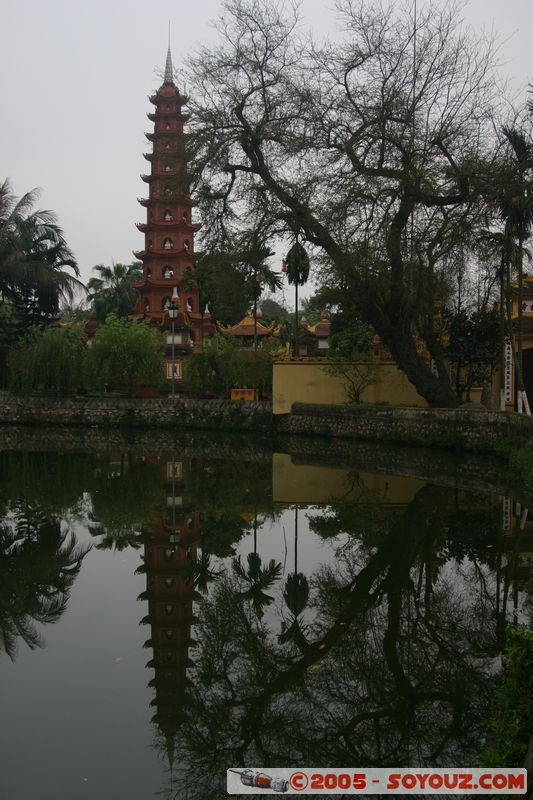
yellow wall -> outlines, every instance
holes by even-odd
[[[292,404],[296,402],[339,404],[348,402],[341,378],[327,374],[324,370],[324,363],[319,360],[302,359],[298,361],[282,361],[274,363],[273,372],[273,414],[290,413]],[[404,405],[426,407],[427,403],[416,391],[414,387],[392,361],[380,361],[373,364],[374,382],[362,392],[361,402],[372,403],[388,402],[392,405]]]
[[[295,464],[289,454],[273,453],[273,502],[287,505],[297,504],[310,505],[329,503],[338,500],[355,503],[369,501],[370,494],[387,507],[403,507],[410,503],[417,491],[424,485],[422,481],[413,478],[364,473],[356,473],[352,470],[327,466],[323,467],[314,465]]]

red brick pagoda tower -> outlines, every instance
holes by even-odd
[[[171,329],[167,310],[173,300],[179,311],[175,326],[176,367],[174,376],[179,380],[183,377],[182,360],[204,333],[212,333],[209,312],[201,316],[198,290],[188,277],[193,272],[194,234],[201,226],[192,222],[192,210],[195,204],[190,197],[184,127],[190,116],[182,111],[182,107],[187,101],[187,97],[181,94],[174,81],[170,45],[166,61],[164,81],[156,93],[149,98],[156,110],[147,116],[155,123],[153,132],[144,134],[153,145],[152,152],[143,155],[151,165],[150,174],[140,176],[149,186],[149,198],[138,200],[147,210],[147,221],[136,225],[145,236],[144,249],[133,254],[143,263],[143,278],[132,285],[140,292],[132,318],[147,319],[153,324],[163,329]],[[167,360],[167,381],[171,376],[171,362]],[[171,345],[172,337],[168,333],[166,337],[167,346]]]
[[[153,658],[145,665],[155,672],[148,685],[156,691],[151,704],[156,710],[152,720],[166,739],[167,754],[171,764],[176,735],[184,719],[187,700],[187,688],[190,684],[186,669],[192,665],[188,650],[196,644],[191,637],[191,628],[194,623],[193,602],[201,596],[195,591],[194,568],[201,536],[199,512],[192,510],[183,495],[184,464],[180,461],[166,462],[167,510],[156,516],[136,539],[144,548],[143,563],[135,573],[146,573],[146,590],[139,595],[139,600],[148,601],[148,614],[141,620],[141,624],[150,625],[151,634],[144,646],[153,650]]]

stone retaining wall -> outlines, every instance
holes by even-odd
[[[88,453],[92,455],[114,457],[118,452],[136,457],[156,455],[170,460],[176,458],[176,454],[184,458],[194,458],[200,455],[210,459],[218,459],[261,462],[270,462],[272,454],[272,437],[262,435],[255,431],[198,429],[140,428],[91,426],[45,425],[14,425],[0,425],[0,451],[31,452]],[[302,437],[292,437],[300,441]],[[347,443],[339,438],[338,442]]]
[[[533,438],[533,418],[511,413],[472,410],[403,408],[364,405],[352,406],[305,404],[293,404],[291,414],[276,417],[276,429],[277,433],[290,434],[347,437],[369,440],[405,442],[427,446],[436,445],[477,450],[492,450],[498,442],[508,441],[519,444]]]
[[[83,454],[116,458],[119,453],[136,457],[154,455],[169,459],[202,457],[215,460],[222,459],[229,464],[233,461],[272,464],[273,452],[289,454],[293,464],[298,466],[335,467],[356,472],[403,476],[480,494],[487,493],[510,496],[529,508],[533,507],[533,498],[530,490],[516,484],[516,476],[510,475],[501,460],[488,454],[430,449],[400,444],[358,441],[342,437],[323,438],[297,435],[289,436],[260,436],[256,432],[199,430],[153,428],[96,427],[53,425],[42,427],[31,425],[2,425],[0,429],[0,452]]]
[[[270,431],[273,424],[271,404],[262,402],[233,402],[228,400],[160,399],[132,399],[117,397],[91,398],[70,398],[66,399],[26,397],[22,398],[2,396],[0,400],[0,424],[73,425],[92,426],[157,427]]]
[[[348,406],[308,404],[294,404],[291,414],[273,416],[271,405],[265,402],[234,402],[227,400],[170,399],[82,398],[63,399],[47,398],[17,398],[2,395],[0,399],[0,424],[66,425],[135,428],[155,428],[254,431],[269,435],[327,436],[387,442],[391,441],[429,446],[434,445],[472,450],[491,451],[498,442],[523,443],[533,437],[533,419],[524,415],[487,411],[385,407],[373,405]]]

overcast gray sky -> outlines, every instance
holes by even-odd
[[[78,259],[83,279],[87,280],[95,263],[132,262],[132,250],[141,248],[144,240],[133,224],[144,220],[145,212],[135,199],[146,195],[147,187],[138,176],[150,169],[141,154],[149,149],[143,134],[152,125],[145,115],[151,107],[147,97],[161,82],[155,73],[165,65],[168,20],[171,24],[174,65],[179,68],[197,43],[216,38],[210,25],[220,6],[218,0],[194,0],[185,4],[170,0],[92,0],[88,2],[76,0],[0,0],[0,79],[2,106],[0,133],[0,181],[9,176],[17,196],[36,186],[43,187],[39,207],[54,210]],[[464,18],[475,28],[495,29],[506,42],[502,47],[503,72],[509,76],[517,92],[533,79],[532,39],[533,33],[533,0],[472,0],[464,10]],[[321,33],[332,24],[334,0],[302,0],[302,13],[309,26]]]

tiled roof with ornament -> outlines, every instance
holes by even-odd
[[[224,334],[233,336],[252,337],[256,334],[260,337],[267,336],[274,336],[279,335],[279,329],[275,322],[270,323],[268,326],[262,323],[258,317],[254,325],[254,316],[250,313],[242,318],[239,322],[232,326],[227,326],[217,325],[219,331]]]
[[[330,333],[330,321],[325,318],[321,318],[318,322],[313,325],[307,325],[308,331],[312,333],[319,338],[327,338]]]

